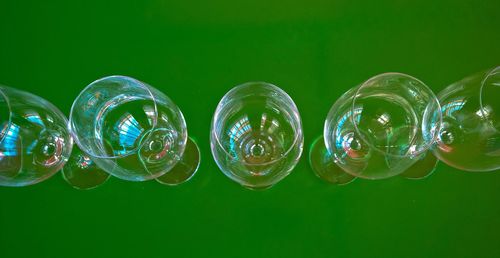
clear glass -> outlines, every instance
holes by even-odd
[[[332,153],[327,150],[323,136],[319,136],[312,144],[313,148],[310,148],[309,157],[310,164],[313,170],[318,177],[324,180],[329,183],[340,185],[344,185],[350,183],[356,179],[356,177],[350,174],[346,173],[341,169],[333,162],[333,158]]]
[[[170,186],[174,186],[187,181],[191,179],[194,175],[193,171],[197,171],[200,164],[200,152],[198,147],[194,140],[190,138],[188,138],[184,153],[182,160],[178,162],[176,166],[172,168],[169,172],[159,177],[155,178],[156,181],[162,184]]]
[[[26,92],[5,86],[0,86],[0,186],[23,186],[35,184],[47,179],[61,169],[70,156],[73,143],[69,132],[66,127],[67,119],[55,106],[42,98]]]
[[[61,173],[64,180],[75,189],[84,190],[88,190],[93,189],[105,183],[111,176],[110,174],[103,170],[99,168],[89,155],[81,151],[78,146],[74,146],[70,157],[68,161],[62,169]]]
[[[272,186],[287,176],[292,170],[300,158],[303,148],[303,134],[301,120],[297,107],[288,94],[276,86],[263,82],[249,82],[236,87],[231,90],[222,98],[217,107],[211,125],[211,150],[217,164],[224,174],[234,181],[249,189],[264,189]]]
[[[432,151],[440,160],[453,167],[468,171],[492,171],[500,168],[500,66],[474,75],[452,84],[437,94],[442,106],[443,122],[436,146]]]
[[[69,127],[73,137],[80,149],[91,157],[98,167],[118,178],[131,181],[143,181],[157,178],[172,170],[183,159],[187,138],[187,130],[184,118],[179,108],[163,93],[145,83],[126,76],[109,76],[93,82],[82,91],[73,103],[69,120]],[[197,170],[192,170],[188,173],[194,174]],[[197,168],[198,164],[191,167]]]
[[[322,144],[315,144],[312,148],[314,153],[326,153],[322,155],[312,155],[310,159],[311,165],[318,176],[332,182],[332,179],[327,179],[325,175],[342,175],[342,171],[357,177],[368,179],[381,179],[391,177],[402,173],[422,158],[436,140],[438,128],[441,122],[440,105],[434,93],[421,81],[408,75],[399,73],[385,73],[373,77],[360,85],[350,90],[334,103],[326,119],[323,134],[326,151],[316,150],[322,148]]]
[[[417,180],[424,179],[430,177],[435,171],[439,160],[434,156],[430,150],[425,153],[421,154],[421,155],[414,164],[403,172],[400,176],[408,179]]]

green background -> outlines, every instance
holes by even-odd
[[[425,180],[413,181],[397,177],[378,181],[358,180],[346,186],[330,185],[315,177],[308,164],[307,155],[311,142],[321,134],[324,120],[330,107],[343,92],[374,75],[391,71],[407,73],[421,79],[437,92],[449,84],[476,72],[500,64],[500,1],[369,1],[356,3],[352,1],[208,1],[204,2],[132,1],[2,1],[0,5],[0,83],[32,92],[54,103],[67,114],[74,99],[82,88],[97,78],[115,74],[132,76],[155,86],[173,99],[185,114],[190,135],[197,139],[202,152],[202,163],[198,173],[190,182],[176,187],[169,187],[153,182],[126,182],[113,178],[98,189],[87,191],[74,190],[57,174],[46,182],[23,188],[0,188],[0,257],[344,257],[500,257],[500,173],[466,173],[440,164],[435,174]],[[258,192],[244,189],[224,176],[213,161],[209,147],[209,129],[211,117],[220,98],[234,85],[255,80],[271,82],[286,90],[296,102],[303,120],[306,146],[301,161],[290,175],[270,190]]]

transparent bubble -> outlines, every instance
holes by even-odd
[[[249,82],[236,87],[229,91],[222,99],[218,105],[212,121],[211,134],[211,143],[212,153],[219,167],[226,176],[248,188],[257,189],[267,188],[275,184],[288,175],[296,164],[302,152],[303,144],[303,137],[301,121],[297,108],[291,98],[281,89],[273,85],[262,82]]]
[[[47,101],[30,93],[4,86],[0,86],[0,186],[25,186],[40,182],[50,177],[64,165],[70,155],[72,147],[72,140],[66,127],[67,119],[57,108]]]

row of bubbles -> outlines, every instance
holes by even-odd
[[[63,178],[76,189],[92,189],[107,181],[110,176],[131,181],[155,180],[165,185],[176,185],[191,179],[198,169],[201,156],[196,143],[188,137],[186,122],[180,109],[164,94],[148,84],[126,76],[110,76],[95,81],[85,87],[74,101],[68,119],[53,105],[40,97],[10,87],[0,86],[0,186],[25,186],[43,181],[62,169]],[[438,160],[458,169],[469,171],[492,171],[500,168],[500,66],[471,76],[452,84],[436,95],[421,81],[409,75],[398,73],[385,73],[373,77],[347,91],[332,106],[325,121],[323,135],[314,141],[309,153],[310,166],[320,178],[335,184],[347,184],[356,178],[382,179],[399,175],[414,179],[427,177],[434,171]],[[225,94],[217,106],[211,123],[210,138],[212,154],[220,170],[232,180],[249,189],[267,189],[289,175],[298,162],[302,153],[304,139],[301,119],[297,107],[289,95],[277,86],[263,82],[250,82],[235,87]]]

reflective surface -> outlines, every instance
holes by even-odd
[[[179,162],[169,171],[165,174],[155,179],[159,183],[171,186],[173,186],[189,181],[196,173],[200,164],[201,155],[198,147],[196,143],[190,138],[188,138],[185,149],[184,154]]]
[[[438,94],[439,99],[442,105],[443,123],[439,136],[437,145],[434,149],[434,154],[442,161],[449,165],[462,170],[471,171],[491,171],[500,168],[500,66],[487,71],[479,73],[455,83],[449,86]]]
[[[387,178],[402,173],[418,160],[420,154],[428,150],[434,142],[437,136],[437,128],[441,121],[438,101],[430,89],[420,81],[408,75],[397,73],[384,73],[371,78],[359,86],[348,91],[332,106],[325,122],[324,133],[326,149],[332,154],[332,160],[344,171],[355,176],[368,179],[378,179]]]
[[[70,155],[72,147],[72,140],[66,126],[67,120],[57,108],[42,98],[26,92],[0,85],[0,186],[25,186],[40,182],[50,177],[64,165]]]
[[[104,1],[3,1],[0,30],[0,81],[30,92],[44,92],[43,96],[68,115],[73,100],[87,83],[105,75],[121,73],[143,80],[165,93],[179,106],[186,119],[189,136],[195,136],[201,151],[201,164],[198,172],[189,182],[178,187],[166,187],[156,182],[135,183],[112,178],[101,187],[85,192],[77,191],[67,185],[59,175],[33,187],[14,188],[0,187],[1,258],[49,257],[94,258],[156,257],[313,258],[395,257],[400,258],[483,258],[500,257],[500,173],[465,173],[440,162],[436,171],[428,180],[418,181],[395,177],[385,180],[357,180],[343,187],[332,186],[316,178],[306,160],[306,150],[291,174],[271,189],[264,191],[249,191],[232,182],[220,172],[211,154],[209,136],[210,122],[220,98],[233,86],[245,81],[262,80],[274,83],[290,94],[300,111],[304,132],[305,146],[309,146],[322,132],[324,121],[331,105],[348,89],[381,72],[399,70],[421,79],[437,94],[449,84],[476,72],[498,65],[500,58],[499,15],[500,1],[386,1],[230,1]]]
[[[302,126],[297,108],[292,100],[284,91],[273,85],[262,82],[251,82],[235,87],[224,96],[217,107],[212,121],[211,132],[211,145],[212,153],[220,169],[230,178],[246,187],[255,189],[270,187],[288,175],[296,164],[302,152],[303,142]]]
[[[433,155],[431,151],[427,151],[421,155],[413,165],[407,169],[399,175],[408,179],[422,179],[430,177],[435,171],[439,160]]]
[[[110,174],[99,168],[89,155],[84,153],[75,145],[68,161],[62,169],[61,173],[65,181],[70,185],[76,189],[85,190],[92,189],[101,185],[107,181],[111,176]]]
[[[313,170],[318,177],[328,182],[333,184],[344,185],[353,181],[357,178],[352,175],[347,173],[338,166],[335,162],[335,160],[332,155],[327,149],[324,142],[324,138],[320,135],[313,143],[310,149],[309,155],[309,159],[310,165]]]
[[[117,177],[125,180],[142,181],[158,177],[166,173],[176,165],[183,155],[187,137],[186,125],[182,114],[178,107],[166,96],[149,85],[129,77],[121,76],[110,76],[93,82],[82,91],[73,104],[70,117],[70,125],[75,141],[84,152],[88,153],[99,167]]]

